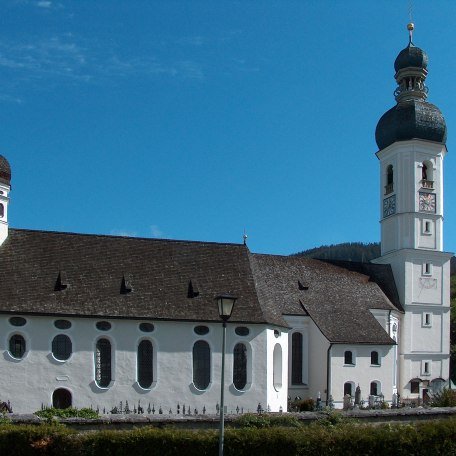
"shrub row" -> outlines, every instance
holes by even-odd
[[[257,428],[227,429],[225,436],[225,456],[263,456],[267,454],[276,456],[315,455],[341,456],[346,455],[408,455],[443,455],[447,456],[456,455],[456,418],[445,420],[422,422],[411,425],[394,425],[372,426],[345,423],[334,426],[315,425],[299,428]],[[145,428],[129,431],[101,431],[86,433],[77,433],[59,425],[22,426],[0,425],[0,453],[10,456],[51,455],[125,456],[133,454],[137,456],[171,456],[182,454],[189,456],[208,456],[217,454],[218,434],[214,431],[187,431],[172,429]]]

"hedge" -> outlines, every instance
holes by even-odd
[[[275,456],[291,456],[324,455],[333,456],[352,455],[401,456],[456,455],[456,418],[451,419],[421,422],[411,425],[380,425],[374,426],[345,423],[336,426],[314,425],[298,428],[286,428],[282,427],[260,428],[227,429],[225,436],[225,456],[263,456],[267,454]],[[9,425],[0,425],[0,454],[11,456],[46,455],[59,455],[74,456],[79,455],[102,456],[172,456],[182,454],[189,456],[202,456],[217,455],[218,435],[217,431],[197,431],[170,429],[144,428],[128,431],[102,431],[79,433],[67,429],[60,425],[19,426]]]

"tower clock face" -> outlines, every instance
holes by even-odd
[[[427,212],[434,213],[436,212],[436,196],[434,193],[420,192],[419,193],[419,210],[423,212]]]
[[[396,213],[396,195],[393,195],[383,200],[383,217],[387,217],[392,215]]]

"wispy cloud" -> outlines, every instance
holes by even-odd
[[[43,8],[50,8],[52,7],[52,3],[51,1],[47,1],[41,0],[36,3],[37,6]]]
[[[134,231],[125,230],[119,229],[114,229],[110,231],[110,234],[114,236],[129,237],[137,237],[138,235],[138,233]]]
[[[51,76],[69,78],[79,78],[86,80],[87,78],[85,50],[81,48],[73,42],[66,42],[58,37],[53,37],[48,39],[39,41],[35,43],[20,43],[0,42],[0,67],[9,70],[15,71],[22,80],[33,79],[39,79]]]
[[[151,225],[151,227],[150,228],[152,237],[156,238],[160,238],[163,237],[163,233],[160,228],[156,225]]]
[[[23,103],[23,99],[6,94],[1,94],[0,92],[0,102],[11,103],[21,104]]]
[[[179,44],[193,46],[197,47],[201,46],[205,43],[206,39],[202,36],[190,36],[188,37],[182,37],[177,39],[176,42]]]
[[[141,56],[123,57],[111,49],[106,49],[95,43],[80,44],[71,33],[32,42],[20,43],[0,41],[0,69],[3,69],[3,78],[25,81],[35,81],[47,79],[47,86],[64,81],[94,82],[108,79],[112,82],[124,78],[139,76],[152,77],[165,76],[174,78],[203,80],[204,72],[202,66],[193,60],[182,60],[168,61],[148,56]]]

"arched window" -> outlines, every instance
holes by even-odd
[[[52,342],[52,353],[54,357],[58,360],[63,360],[61,361],[67,360],[71,356],[72,350],[72,343],[70,338],[65,335],[62,334],[55,336]]]
[[[23,336],[16,334],[12,336],[11,337],[9,341],[9,351],[10,353],[14,358],[21,359],[24,355],[26,351],[26,342]]]
[[[352,351],[345,351],[344,356],[344,364],[349,365],[353,365],[354,363],[354,359]]]
[[[3,218],[4,216],[4,205],[0,203],[0,218]]]
[[[348,395],[350,396],[354,396],[354,390],[353,392],[354,387],[354,383],[352,382],[347,382],[345,383],[344,384],[344,396]]]
[[[235,344],[233,355],[233,383],[237,390],[241,390],[245,388],[247,381],[247,350],[246,346],[242,343]]]
[[[198,389],[203,390],[207,388],[210,382],[210,370],[211,366],[210,353],[210,349],[209,344],[205,341],[196,341],[193,347],[193,380],[194,386]]]
[[[67,390],[62,388],[58,388],[60,389],[56,389],[53,393],[52,400],[53,407],[57,409],[64,409],[68,408],[72,406],[72,397],[71,392]]]
[[[292,368],[291,374],[292,380],[292,384],[302,384],[303,382],[302,372],[303,368],[303,336],[300,332],[295,332],[292,336]]]
[[[278,390],[282,387],[282,349],[280,344],[275,344],[273,352],[273,384],[275,389]]]
[[[376,381],[374,381],[370,383],[370,395],[378,396],[381,393],[380,382]]]
[[[371,354],[371,365],[380,365],[379,359],[379,355],[377,351],[372,351]]]
[[[108,387],[110,383],[112,378],[111,367],[111,344],[109,340],[104,338],[102,338],[97,341],[96,345],[95,362],[95,376],[98,386],[103,387]]]
[[[394,178],[393,167],[392,165],[388,165],[386,171],[386,177],[385,194],[388,194],[394,191]]]
[[[143,388],[148,388],[152,385],[153,379],[153,346],[150,340],[143,340],[138,344],[137,357],[137,377],[139,385]]]

